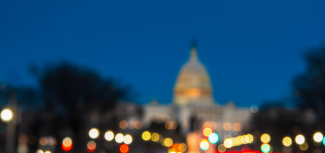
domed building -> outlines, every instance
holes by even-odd
[[[210,77],[204,65],[200,62],[196,45],[192,45],[190,49],[190,56],[187,62],[182,67],[176,79],[173,91],[173,97],[172,102],[168,105],[164,105],[155,100],[144,106],[144,116],[143,121],[144,127],[148,127],[151,122],[159,122],[176,121],[181,128],[181,132],[185,135],[189,132],[197,129],[201,129],[205,126],[210,126],[217,132],[222,140],[225,135],[235,136],[241,133],[243,129],[250,127],[248,123],[251,115],[249,108],[239,108],[235,106],[234,102],[230,101],[224,106],[217,104],[213,97],[213,86],[212,88]]]
[[[179,106],[187,106],[204,105],[208,106],[209,105],[213,105],[214,103],[213,97],[212,94],[212,86],[210,80],[209,74],[204,66],[199,60],[197,55],[197,51],[196,47],[192,47],[189,60],[184,65],[181,69],[181,70],[177,78],[174,88],[174,92],[173,103]]]

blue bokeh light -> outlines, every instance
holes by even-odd
[[[219,139],[219,137],[217,133],[211,133],[208,138],[209,142],[213,144],[217,143]]]

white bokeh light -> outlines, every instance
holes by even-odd
[[[124,139],[124,143],[127,144],[131,144],[133,140],[132,136],[128,134],[126,135],[125,135]]]
[[[319,142],[318,143],[322,141],[323,139],[323,134],[319,132],[316,132],[313,137],[315,142]]]
[[[99,132],[98,129],[94,128],[92,128],[89,132],[89,134],[90,138],[95,139],[99,136]]]
[[[304,143],[305,141],[305,137],[303,135],[299,134],[300,135],[297,135],[295,139],[296,143],[300,145]]]
[[[112,141],[114,138],[114,133],[111,131],[107,131],[105,134],[105,139],[108,141]]]
[[[12,119],[13,115],[12,111],[9,109],[4,109],[1,113],[1,119],[4,121],[10,121]]]
[[[115,141],[118,143],[122,143],[124,140],[124,135],[122,133],[118,133],[115,137]]]

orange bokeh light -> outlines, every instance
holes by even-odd
[[[62,149],[65,151],[70,151],[72,148],[72,142],[71,138],[67,137],[63,139],[62,145]]]

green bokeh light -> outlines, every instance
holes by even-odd
[[[261,149],[262,152],[269,152],[271,149],[270,145],[265,143],[266,144],[262,144]]]

